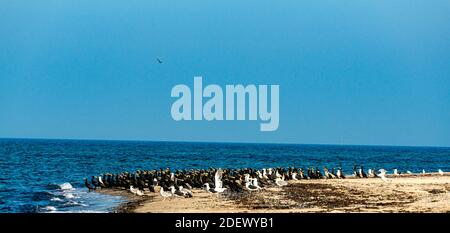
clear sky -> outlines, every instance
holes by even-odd
[[[450,146],[450,1],[379,0],[367,1],[270,1],[260,0],[236,1],[176,0],[144,1],[43,0],[39,1],[0,1],[0,137],[101,139],[210,141],[348,144],[419,145]],[[280,84],[280,126],[275,132],[259,132],[259,121],[176,122],[171,118],[170,107],[174,99],[170,97],[171,87],[182,82],[192,87],[194,75],[202,75],[204,84]],[[163,60],[162,65],[155,61],[157,57]]]

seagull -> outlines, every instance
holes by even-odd
[[[161,61],[163,60],[161,60],[158,58],[156,58],[157,62],[160,64],[164,63]]]
[[[257,178],[253,178],[252,181],[252,185],[254,186],[259,190],[261,190],[263,188],[259,186]]]
[[[179,188],[180,192],[182,192],[185,197],[192,197],[193,195],[192,191],[188,189],[184,189],[183,186],[180,186]]]
[[[284,186],[288,185],[288,182],[281,179],[282,178],[277,177],[275,180],[275,183],[279,186]]]
[[[102,176],[100,176],[99,175],[98,180],[101,186],[105,186],[105,185],[102,179]]]
[[[300,169],[299,174],[300,179],[304,179],[307,177],[305,177],[303,169]]]
[[[248,174],[244,174],[244,181],[246,182],[250,182],[250,175]]]
[[[156,178],[154,178],[152,184],[148,184],[148,187],[151,192],[155,192],[155,188],[158,184],[158,182]]]
[[[267,175],[267,172],[265,168],[263,168],[263,175],[262,175],[264,179],[269,179]]]
[[[283,176],[277,171],[279,170],[276,170],[275,175],[276,178],[280,178]]]
[[[336,173],[336,176],[339,178],[341,178],[341,171],[339,168]]]
[[[171,192],[173,196],[177,197],[184,196],[184,193],[179,190],[176,190],[174,186],[172,186],[174,185],[170,186]]]
[[[251,183],[249,180],[247,183],[246,181],[245,187],[246,187],[248,191],[252,192],[253,191],[257,191],[259,190],[258,187],[257,187],[252,184]]]
[[[165,200],[166,197],[170,197],[173,195],[171,194],[173,193],[164,191],[164,188],[162,187],[160,189],[160,193],[161,195],[164,199],[162,200]]]
[[[424,169],[422,170],[422,174],[425,174],[426,173]]]
[[[257,171],[256,172],[256,173],[259,179],[262,179],[263,178],[262,174],[259,170]]]
[[[336,178],[334,174],[330,173],[327,167],[324,167],[324,177],[327,178],[331,178],[329,179]]]
[[[144,195],[143,191],[142,191],[138,189],[136,189],[131,185],[129,189],[130,189],[130,192],[136,195],[140,196]]]
[[[444,172],[440,169],[439,168],[438,172],[440,175],[444,175]]]
[[[408,174],[412,174],[412,172],[408,170],[406,173]]]
[[[399,173],[397,169],[394,169],[393,175],[394,174],[395,176],[399,176]]]
[[[367,178],[367,174],[364,172],[363,167],[364,166],[360,166],[360,170],[359,168],[358,173],[360,178]]]
[[[295,172],[293,173],[292,174],[292,179],[294,180],[298,180],[297,177],[297,173]]]
[[[221,193],[225,191],[226,189],[227,188],[223,188],[222,175],[223,173],[221,169],[218,169],[215,174],[215,185],[214,183],[215,187],[214,190],[219,193]]]
[[[211,188],[210,187],[209,183],[205,183],[204,186],[205,186],[205,190],[209,193],[217,193],[217,191],[215,189]]]
[[[385,175],[386,175],[386,170],[382,169],[379,170],[380,173],[378,175],[383,181],[387,183],[391,181],[387,179]]]
[[[341,168],[338,168],[337,173],[336,174],[338,178],[344,179],[345,177],[343,173]]]
[[[374,178],[378,177],[377,176],[376,171],[373,169],[369,169],[368,172],[368,176]]]

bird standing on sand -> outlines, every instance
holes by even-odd
[[[295,180],[299,180],[297,178],[297,174],[299,173],[293,172],[292,175],[292,179]]]
[[[139,196],[143,196],[144,194],[144,192],[140,190],[135,188],[131,185],[129,188],[130,192],[134,194]]]
[[[373,169],[368,169],[367,176],[370,177],[376,177],[376,175]]]
[[[215,189],[211,188],[210,187],[209,183],[205,183],[204,186],[206,191],[210,193],[217,193],[217,191]]]
[[[193,197],[193,195],[192,191],[188,189],[184,189],[183,186],[180,186],[179,188],[180,192],[182,192],[185,197],[189,197],[189,198]]]
[[[263,187],[260,187],[258,183],[258,179],[257,178],[253,178],[251,179],[252,181],[252,185],[254,186],[259,190],[263,189],[261,188]]]
[[[166,199],[164,198],[170,197],[173,195],[171,194],[173,193],[164,191],[164,189],[162,186],[160,189],[160,193],[163,198],[164,201]]]
[[[438,172],[440,175],[444,175],[444,172],[440,169],[439,168]]]
[[[98,176],[98,183],[101,188],[107,188],[107,186],[103,181],[102,176]]]
[[[257,187],[250,183],[252,182],[249,181],[247,182],[246,182],[245,186],[247,190],[251,192],[254,191],[259,191],[258,187]]]
[[[178,197],[184,196],[184,193],[179,190],[175,189],[176,188],[172,185],[171,187],[170,185],[170,189],[173,196]]]
[[[337,177],[343,179],[345,179],[345,175],[343,174],[342,169],[343,168],[339,167],[336,173]]]
[[[363,166],[360,166],[360,168],[358,174],[360,178],[367,178],[368,177],[366,173],[365,174]]]
[[[331,172],[332,173],[330,173],[327,167],[324,167],[324,176],[325,178],[329,178],[332,179],[337,177]]]
[[[284,186],[288,185],[288,182],[284,180],[280,179],[282,178],[277,177],[275,180],[275,182],[277,185],[278,186]]]
[[[395,176],[399,176],[399,173],[397,169],[394,169],[393,175],[394,174]]]

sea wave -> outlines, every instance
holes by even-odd
[[[85,188],[75,187],[69,182],[55,184],[55,183],[46,185],[42,191],[37,191],[31,195],[36,203],[35,207],[29,205],[25,208],[27,212],[50,213],[95,213],[108,212],[109,208],[116,206],[119,200],[115,197],[94,192],[90,192]]]
[[[67,182],[65,183],[63,183],[59,185],[60,189],[65,190],[74,190],[73,186],[69,183]]]

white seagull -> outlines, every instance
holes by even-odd
[[[292,179],[294,180],[298,180],[297,177],[297,173],[295,172],[293,173],[292,174]]]
[[[399,176],[398,170],[396,169],[395,168],[393,173],[395,176]]]
[[[164,191],[163,187],[160,188],[160,193],[163,198],[165,199],[163,199],[164,201],[167,197],[171,197],[173,195],[171,194],[173,193]]]
[[[259,170],[257,171],[256,172],[256,173],[259,179],[262,179],[263,178],[262,174]]]
[[[258,187],[254,186],[250,181],[245,183],[245,187],[246,187],[248,191],[252,192],[253,191],[257,191],[259,190]]]
[[[386,175],[386,170],[384,169],[379,169],[379,173],[380,172],[378,175],[383,181],[387,183],[391,181],[387,179],[385,175]]]
[[[440,175],[444,175],[444,172],[440,169],[439,168],[438,172]]]
[[[192,191],[188,189],[184,189],[183,186],[180,186],[179,189],[184,195],[186,198],[186,196],[188,197],[192,197],[193,195]]]
[[[342,173],[340,169],[338,169],[336,173],[336,175],[340,180],[342,177]]]
[[[250,182],[250,175],[248,174],[244,174],[244,181],[247,182],[245,183]]]
[[[375,177],[374,171],[372,169],[368,169],[368,173],[367,173],[369,177]]]
[[[225,191],[226,189],[227,188],[223,188],[223,184],[222,179],[223,171],[220,169],[218,169],[215,174],[215,185],[214,183],[215,187],[214,190],[219,193],[221,193]],[[208,185],[209,187],[209,184]]]
[[[131,184],[130,188],[130,192],[136,195],[140,196],[144,195],[143,191],[142,191],[138,189],[135,189]]]
[[[102,179],[102,176],[99,176],[98,179],[99,183],[104,186],[105,185]]]
[[[263,175],[262,175],[264,179],[269,179],[267,175],[267,172],[265,168],[263,168]]]
[[[257,178],[253,178],[252,181],[252,185],[253,185],[259,190],[261,190],[263,188],[259,186]]]
[[[217,193],[217,191],[215,189],[211,188],[210,187],[209,183],[205,183],[204,186],[205,186],[205,190],[209,193]]]
[[[184,196],[184,193],[179,190],[176,190],[174,186],[172,186],[174,185],[170,186],[170,189],[173,196],[178,197]]]
[[[279,186],[284,186],[288,185],[288,182],[278,177],[275,179],[275,183]]]

